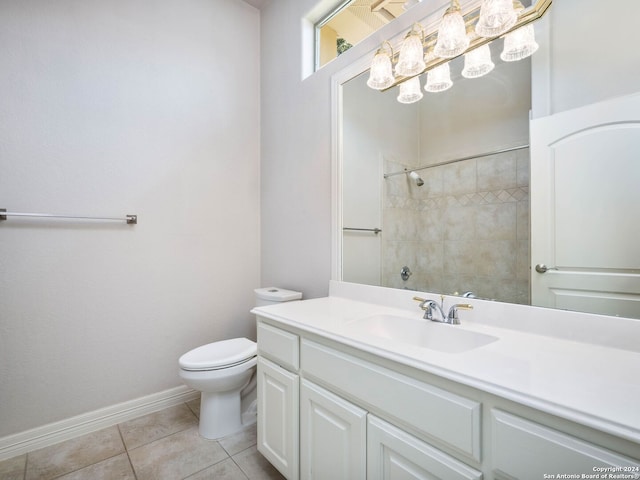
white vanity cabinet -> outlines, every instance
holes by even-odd
[[[298,336],[262,323],[258,323],[257,332],[258,340],[257,387],[257,450],[289,480],[297,480],[299,476],[299,377],[297,373],[299,363]]]
[[[271,319],[258,317],[258,450],[289,479],[384,480],[437,478],[451,480],[527,480],[535,478],[559,478],[544,475],[571,474],[586,478],[605,478],[604,473],[640,474],[640,448],[639,444],[483,391],[374,354],[335,337],[331,338]],[[599,473],[600,477],[580,476]]]
[[[364,479],[366,475],[366,453],[367,411],[349,402],[304,378],[301,382],[300,399],[300,462],[301,478],[321,480],[328,479]]]
[[[631,475],[627,478],[640,478],[640,464],[632,460],[583,440],[498,409],[492,409],[491,414],[492,446],[492,469],[496,478],[550,478],[543,475],[552,475],[559,472],[583,475],[593,474],[593,478],[625,478],[625,477],[609,477],[606,473]],[[640,455],[640,446],[637,451]]]
[[[307,380],[299,380],[299,336],[259,321],[257,326],[258,338],[258,404],[257,449],[288,479],[364,479],[366,475],[366,411]]]
[[[365,361],[258,320],[258,450],[288,479],[346,480],[418,478],[443,478],[455,480],[479,480],[483,476],[480,472],[372,413],[385,414],[422,429],[471,459],[480,458],[480,404]]]
[[[451,480],[481,480],[482,476],[481,472],[469,467],[437,449],[391,424],[369,414],[367,437],[367,479],[374,480],[414,479],[418,480],[436,478]]]
[[[301,342],[301,371],[304,376],[362,405],[370,412],[393,419],[416,430],[466,457],[471,461],[480,461],[480,441],[481,405],[479,401],[469,399],[374,363],[336,349],[321,343],[303,338]]]
[[[319,342],[301,338],[301,364],[300,371],[305,383],[315,382],[343,397],[367,412],[366,446],[367,470],[358,476],[347,476],[341,475],[323,478],[365,479],[378,480],[440,478],[450,480],[481,480],[482,473],[427,442],[407,432],[401,425],[407,425],[439,444],[447,446],[472,462],[480,458],[480,403],[434,386]],[[307,421],[301,417],[302,426]]]

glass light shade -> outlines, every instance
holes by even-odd
[[[420,87],[420,83],[419,78],[420,77],[416,76],[404,82],[399,85],[399,94],[397,98],[398,102],[402,103],[407,104],[413,103],[419,101],[423,96]]]
[[[464,67],[461,73],[464,78],[477,78],[485,75],[494,69],[495,65],[492,61],[490,48],[488,44],[482,46],[465,54],[464,61]]]
[[[516,23],[518,15],[513,4],[513,0],[483,0],[481,5],[479,19],[476,25],[475,30],[478,35],[484,37],[492,37],[501,35],[512,27]]]
[[[391,60],[389,54],[380,48],[374,57],[370,70],[370,75],[367,84],[371,89],[382,90],[389,87],[393,84],[394,80]]]
[[[534,28],[532,24],[528,24],[506,35],[504,39],[504,48],[500,56],[502,60],[507,62],[520,60],[529,57],[538,50],[539,46],[536,42]]]
[[[445,91],[450,88],[453,84],[450,77],[450,67],[448,62],[429,71],[428,70],[425,90],[432,93]]]
[[[449,8],[443,17],[438,30],[437,41],[434,50],[435,56],[442,58],[452,58],[458,56],[468,48],[470,41],[466,33],[466,29],[464,20],[460,12],[460,8],[456,5]]]
[[[397,75],[406,76],[412,76],[420,73],[425,69],[424,55],[422,41],[419,34],[413,30],[405,37],[400,50],[398,61],[395,71]]]

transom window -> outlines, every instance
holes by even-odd
[[[328,14],[315,24],[315,70],[317,70],[377,30],[402,14],[407,9],[421,0],[348,0],[340,4]]]

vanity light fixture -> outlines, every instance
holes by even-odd
[[[421,92],[419,76],[415,76],[399,85],[399,94],[397,98],[398,102],[406,104],[414,103],[420,100],[423,96],[422,92]]]
[[[457,56],[464,52],[469,46],[470,41],[468,37],[464,19],[461,14],[460,5],[458,0],[452,0],[451,5],[447,10],[443,17],[438,30],[437,41],[434,50],[435,56],[442,58],[452,58]]]
[[[488,43],[477,48],[467,51],[464,56],[464,66],[461,75],[466,78],[479,78],[491,72],[495,67],[491,57],[491,51]],[[467,28],[467,33],[471,39],[477,37],[475,30],[471,24]]]
[[[480,9],[480,15],[475,28],[476,33],[482,37],[493,37],[501,35],[513,27],[517,21],[518,15],[514,7],[513,0],[483,0]]]
[[[503,61],[514,61],[526,58],[538,50],[532,23],[542,17],[551,5],[552,0],[535,0],[530,8],[525,9],[519,0],[482,0],[481,5],[463,14],[458,0],[451,0],[451,5],[446,11],[438,28],[428,32],[418,23],[414,23],[404,39],[397,55],[397,62],[394,71],[393,66],[396,56],[390,42],[385,41],[375,54],[367,83],[372,89],[385,90],[396,85],[401,87],[397,100],[403,103],[414,103],[422,98],[418,76],[427,72],[425,91],[440,92],[452,87],[449,63],[450,59],[465,54],[465,63],[462,75],[467,78],[477,78],[487,74],[495,67],[488,44],[505,33],[504,50],[500,56]],[[430,52],[425,60],[425,50]]]
[[[500,57],[504,61],[508,62],[521,60],[530,56],[538,50],[539,46],[535,40],[535,33],[532,24],[528,24],[509,33],[504,38],[504,47]],[[520,1],[516,0],[513,7],[519,12],[523,11],[524,7]]]
[[[508,62],[521,60],[530,56],[538,50],[539,46],[535,40],[535,33],[532,25],[527,25],[507,35],[504,40],[504,49],[500,56],[501,59]]]
[[[480,47],[465,54],[464,61],[464,67],[461,73],[464,78],[478,78],[487,74],[493,70],[495,66],[491,58],[491,53],[489,45],[485,44]]]
[[[450,67],[448,62],[444,64],[440,65],[427,72],[427,80],[424,89],[428,92],[435,93],[447,90],[453,85],[453,83],[450,77]]]
[[[374,57],[370,70],[370,75],[366,85],[373,89],[382,90],[391,86],[394,82],[392,67],[393,48],[389,42],[385,41]]]
[[[419,23],[414,23],[411,29],[406,36],[400,49],[398,61],[395,70],[396,75],[405,76],[413,76],[422,72],[425,68],[423,45],[424,39],[424,31]]]

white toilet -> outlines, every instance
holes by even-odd
[[[256,383],[255,374],[257,359],[257,344],[246,338],[236,338],[208,344],[194,349],[181,356],[179,360],[179,375],[186,385],[201,392],[199,432],[201,436],[210,439],[217,439],[236,432],[245,426],[256,422]],[[284,289],[269,287],[255,290],[256,306],[260,306],[301,299],[302,293]]]

